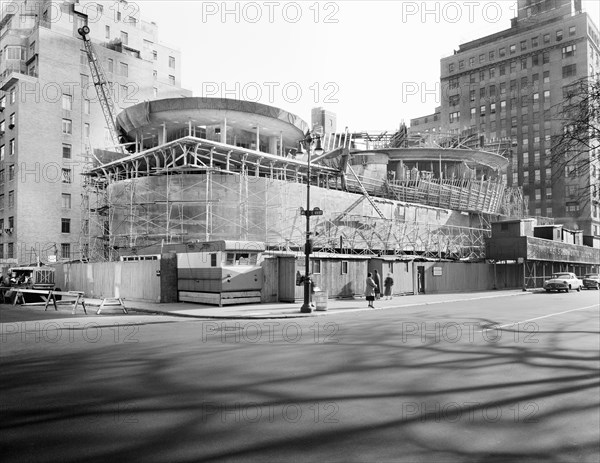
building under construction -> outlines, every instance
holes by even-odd
[[[510,158],[510,143],[497,143],[493,150],[449,138],[408,139],[404,129],[394,133],[327,133],[322,136],[323,156],[312,156],[309,179],[308,154],[298,149],[298,141],[303,139],[309,125],[293,114],[270,106],[237,100],[202,98],[177,98],[146,102],[126,109],[117,116],[117,128],[130,153],[126,156],[97,151],[97,164],[89,167],[85,183],[82,252],[88,260],[110,260],[125,254],[153,254],[166,245],[219,240],[263,241],[270,250],[302,251],[306,237],[306,219],[299,212],[306,204],[306,184],[310,181],[310,206],[319,208],[325,213],[310,220],[315,250],[348,254],[403,255],[456,259],[482,259],[491,221],[500,215],[518,217],[523,215],[520,191],[507,189],[504,174]]]

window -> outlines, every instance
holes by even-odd
[[[14,190],[10,190],[8,194],[8,208],[13,208],[14,206]]]
[[[67,209],[71,209],[71,194],[62,193],[62,208]]]
[[[169,75],[169,84],[171,85],[175,85],[175,76],[171,75]]]
[[[571,202],[572,203],[566,203],[566,211],[569,212],[578,212],[580,208],[579,209],[579,205],[580,204]]]
[[[5,205],[4,204],[4,194],[0,194],[0,210],[4,210]],[[3,219],[0,219],[1,220],[3,221]]]
[[[128,65],[125,63],[120,62],[119,65],[119,75],[126,77],[128,77]]]
[[[6,257],[10,259],[13,258],[14,258],[14,243],[7,243],[7,255]]]
[[[563,59],[569,57],[575,56],[576,46],[576,44],[573,44],[568,46],[562,47],[562,55]]]
[[[81,85],[83,89],[87,89],[89,85],[89,76],[85,74],[81,74],[80,77]]]
[[[474,119],[476,115],[476,108],[470,108],[470,113],[471,119]]]
[[[320,274],[321,272],[321,260],[319,259],[314,259],[310,262],[312,262],[312,274]]]
[[[550,82],[549,71],[544,71],[543,76],[543,83],[548,83]]]
[[[121,31],[121,41],[123,45],[128,45],[128,33],[123,31]]]
[[[510,65],[510,73],[515,73],[516,71],[516,61],[512,60],[514,61],[511,61],[509,67]]]
[[[62,183],[72,183],[71,170],[72,169],[64,168],[62,170]]]
[[[539,59],[539,54],[535,54],[533,55],[532,56],[532,66],[538,66],[540,62]]]
[[[469,96],[470,102],[474,102],[475,100],[475,90],[470,90],[470,92]]]
[[[72,150],[72,146],[69,144],[63,144],[62,147],[62,157],[65,159],[70,159],[71,157]]]
[[[484,87],[480,88],[479,94],[480,98],[485,98],[486,94],[486,89],[487,88]]]
[[[89,138],[90,136],[90,125],[89,123],[85,123],[84,126],[84,136],[85,138]]]
[[[489,69],[489,78],[491,79],[495,77],[495,67],[493,67]]]
[[[169,68],[175,69],[175,58],[173,56],[169,56]],[[464,61],[462,61],[460,62],[464,64]]]
[[[514,54],[516,51],[516,46],[515,44],[511,44],[509,48],[509,52],[510,54]]]
[[[481,105],[480,108],[480,117],[484,117],[485,115],[486,107],[485,105]]]
[[[72,134],[72,121],[68,119],[62,119],[62,133],[65,134]]]
[[[533,102],[535,103],[539,103],[539,93],[533,93]]]
[[[16,154],[15,141],[15,139],[11,139],[9,142],[9,155],[11,156],[15,154]]]
[[[545,44],[550,42],[550,34],[544,34],[543,39],[543,43]]]
[[[156,80],[157,80],[157,71],[155,70],[153,70],[153,79]]]
[[[158,60],[158,54],[156,50],[153,50],[152,55],[153,53],[153,59],[154,61]]]
[[[479,81],[481,82],[485,80],[485,72],[486,71],[482,70],[480,71],[479,72]]]
[[[499,75],[502,76],[506,75],[506,65],[504,64],[500,64],[499,69]]]
[[[526,40],[524,40],[520,42],[520,50],[523,51],[527,49],[527,44]]]
[[[502,95],[506,94],[506,82],[501,82],[499,86],[501,96]]]
[[[550,99],[550,90],[545,90],[543,94],[544,95],[544,99],[546,100]]]
[[[5,145],[1,145],[0,148],[0,161],[4,161],[5,155]]]
[[[450,113],[449,118],[449,122],[451,123],[455,122],[459,122],[460,114],[459,110],[458,112],[454,112]]]
[[[86,99],[83,100],[84,110],[84,114],[89,115],[90,113],[90,100]]]
[[[495,59],[495,51],[490,51],[489,54],[489,59],[490,61]]]
[[[108,72],[113,73],[114,71],[114,63],[113,59],[109,58],[108,61]]]
[[[496,112],[496,103],[491,103],[490,106],[490,114],[495,114]]]
[[[36,43],[34,40],[29,46],[29,58],[33,57],[35,54]]]
[[[61,221],[61,233],[70,233],[71,223],[71,219],[67,218],[62,218]]]
[[[485,53],[484,55],[483,53],[479,55],[479,63],[483,63],[485,60]]]
[[[491,97],[495,97],[496,93],[496,87],[493,85],[489,87],[489,96]]]
[[[68,243],[62,243],[61,246],[61,255],[63,259],[70,259],[71,257],[71,253],[70,244]]]
[[[450,106],[455,106],[459,104],[460,100],[460,95],[451,95],[449,98],[449,102]]]
[[[469,79],[469,80],[471,84],[476,82],[476,76],[474,73],[470,74]]]
[[[13,87],[10,91],[9,98],[10,96],[9,102],[10,100],[10,104],[15,104],[16,100],[16,87]]]
[[[542,57],[543,64],[549,64],[550,62],[550,54],[548,51],[544,51],[546,52],[543,52]]]
[[[111,26],[107,25],[105,27],[105,39],[110,40],[110,27]]]
[[[26,59],[25,52],[25,48],[20,46],[6,46],[5,51],[6,49],[6,59],[13,60],[24,60]]]
[[[62,109],[66,111],[70,111],[72,110],[72,106],[73,100],[72,96],[67,94],[63,94],[62,97]]]
[[[556,41],[561,41],[563,37],[563,31],[561,30],[557,30],[556,33]]]
[[[86,66],[88,65],[88,61],[87,52],[84,50],[80,50],[80,65]]]
[[[533,47],[537,47],[539,44],[539,37],[536,36],[531,39],[531,46]]]
[[[563,78],[572,77],[570,76],[575,76],[577,72],[576,68],[576,64],[570,64],[572,65],[563,66],[562,70],[562,74]]]
[[[5,108],[6,106],[6,98],[5,96],[1,96],[0,99],[0,108]]]
[[[345,275],[348,274],[349,261],[341,261],[341,274]]]
[[[499,57],[504,57],[506,54],[506,49],[505,47],[501,47],[500,49],[499,47]]]
[[[570,26],[569,29],[569,36],[575,36],[576,34],[576,27],[574,26]]]
[[[507,101],[503,100],[501,101],[500,102],[500,111],[502,112],[506,110],[506,102]]]
[[[527,69],[527,58],[523,58],[525,59],[521,59],[521,70],[523,70]]]

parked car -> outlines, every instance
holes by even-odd
[[[587,289],[595,289],[600,290],[600,275],[597,273],[591,273],[585,275],[582,280],[583,284],[583,287]]]
[[[575,289],[579,292],[584,283],[573,273],[567,272],[562,272],[560,273],[553,274],[551,279],[545,281],[543,286],[546,291],[549,292],[553,290],[559,291],[563,291],[567,292],[570,290]]]

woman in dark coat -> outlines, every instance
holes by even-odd
[[[378,299],[380,298],[381,290],[380,280],[379,275],[377,270],[373,270],[373,279],[377,287],[376,286],[375,293],[375,298]]]
[[[373,308],[374,308],[373,301],[374,303],[377,286],[374,281],[371,273],[368,273],[368,276],[366,280],[365,298],[369,302],[368,307]]]

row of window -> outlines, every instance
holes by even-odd
[[[479,64],[485,63],[487,58],[490,62],[495,60],[497,55],[498,58],[504,58],[507,53],[507,47],[502,46],[497,50],[492,50],[487,53],[480,53],[478,57],[472,56],[468,58],[468,65],[472,67]],[[539,35],[529,39],[531,48],[535,48],[539,46]],[[563,38],[563,30],[561,28],[555,32],[555,38],[556,42],[560,42]],[[528,40],[521,40],[519,46],[521,52],[526,51],[528,47]],[[508,51],[509,55],[515,54],[517,51],[517,44],[512,44],[508,46]],[[551,34],[549,33],[544,34],[542,39],[544,44],[550,43],[551,39]],[[447,64],[449,73],[455,72],[456,68],[456,62]],[[466,60],[458,60],[458,71],[465,69]],[[576,35],[576,27],[572,25],[569,29],[569,36],[571,37]],[[496,56],[496,51],[498,52]]]
[[[14,243],[10,242],[11,243],[6,243],[6,253],[5,251],[4,244],[0,242],[0,259],[14,259],[15,257],[14,249],[15,249]],[[64,259],[71,259],[71,243],[61,243],[61,257]]]
[[[489,114],[493,115],[498,112],[503,113],[507,111],[507,100],[502,100],[497,103],[493,102],[488,104],[480,105],[479,110],[479,114],[480,118],[484,118],[488,114],[487,110],[489,107]],[[532,95],[528,95],[521,97],[521,107],[528,107],[530,103],[539,104],[540,93],[535,93]],[[460,122],[460,111],[449,112],[449,122],[452,123]],[[518,98],[510,98],[511,110],[516,110]],[[470,111],[471,120],[475,118],[477,114],[477,108],[471,106]],[[550,96],[550,91],[548,90],[543,92],[545,101],[549,100]],[[512,119],[511,127],[516,127],[517,125],[516,121],[517,119],[515,115]],[[458,104],[451,100],[450,105],[454,106]],[[474,96],[470,101],[474,102]]]
[[[473,73],[469,75],[469,84],[481,83],[496,78],[496,68],[493,67],[486,70],[480,70],[478,74]],[[578,75],[577,74],[577,64],[570,64],[562,67],[562,79]],[[448,80],[448,89],[455,89],[460,87],[460,82],[459,78],[452,78]],[[550,83],[550,71],[543,71],[543,83]],[[516,73],[517,62],[513,60],[510,64],[510,74]],[[499,76],[506,76],[506,66],[501,64],[499,71]],[[539,82],[539,72],[532,75],[533,84]],[[521,61],[521,70],[527,69],[527,59]],[[528,80],[528,76],[523,76],[520,80],[526,82],[524,86],[522,82],[522,88],[524,88]],[[498,84],[502,87],[502,85],[506,86],[505,81]],[[534,65],[538,62],[534,59]],[[548,61],[544,61],[544,63],[549,62],[549,56]],[[511,83],[517,81],[513,79]]]

